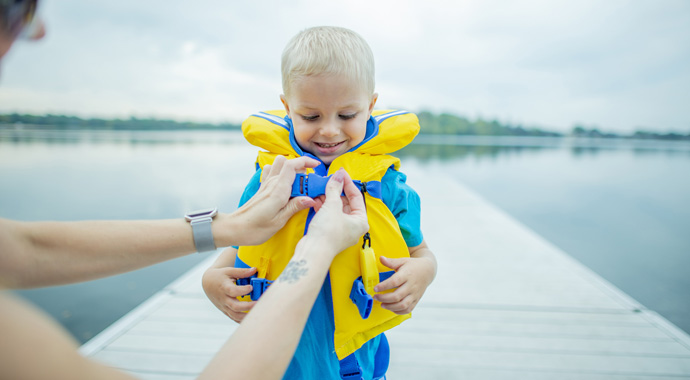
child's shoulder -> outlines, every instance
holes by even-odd
[[[401,203],[408,204],[410,203],[419,204],[419,195],[407,182],[407,176],[402,172],[393,168],[389,168],[382,178],[381,182],[382,192],[382,199],[391,209],[395,208],[395,205]]]

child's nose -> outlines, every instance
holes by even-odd
[[[333,137],[338,135],[339,133],[339,128],[336,123],[331,122],[329,123],[325,123],[320,129],[320,134],[325,137]]]

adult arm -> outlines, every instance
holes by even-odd
[[[20,288],[64,284],[89,280],[128,271],[195,252],[191,227],[183,218],[167,220],[134,221],[30,222],[22,222],[0,219],[0,285],[11,288]],[[227,246],[233,244],[250,245],[262,243],[280,229],[295,212],[314,205],[314,201],[306,197],[290,199],[291,187],[296,173],[317,165],[318,161],[302,158],[288,161],[280,156],[273,165],[266,170],[261,189],[242,207],[231,214],[219,214],[211,225],[216,246]]]
[[[335,173],[327,185],[325,202],[313,218],[308,232],[298,244],[295,253],[283,272],[262,296],[227,343],[209,365],[200,378],[207,379],[217,379],[227,374],[230,368],[242,366],[242,377],[252,379],[278,379],[282,377],[295,351],[307,319],[333,258],[340,252],[358,241],[368,229],[364,202],[358,189],[344,172],[341,170]],[[344,186],[346,197],[342,202],[340,196]]]
[[[312,306],[331,263],[337,253],[356,242],[368,228],[363,200],[356,186],[341,172],[340,177],[334,176],[329,183],[327,191],[327,201],[314,218],[309,232],[298,244],[295,254],[286,269],[264,294],[253,310],[201,374],[200,379],[280,379],[293,355]],[[28,305],[4,292],[0,292],[0,307],[3,311],[0,322],[0,378],[19,379],[30,379],[61,378],[79,380],[106,380],[133,379],[128,375],[78,355],[76,342],[50,320]],[[339,200],[344,184],[347,200]]]
[[[0,307],[2,314],[0,321],[0,379],[22,379],[29,380],[52,379],[75,379],[110,380],[133,379],[133,377],[85,358],[79,354],[77,342],[51,319],[22,300],[16,298],[7,292],[0,290]]]

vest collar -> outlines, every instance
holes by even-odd
[[[389,154],[398,150],[409,144],[419,132],[419,122],[415,115],[406,111],[397,111],[384,110],[380,111],[374,111],[373,115],[367,122],[367,130],[362,142],[349,150],[370,154]],[[273,153],[293,156],[308,155],[295,141],[292,120],[286,116],[285,110],[278,111],[265,111],[253,115],[243,122],[242,129],[245,138],[252,144]]]

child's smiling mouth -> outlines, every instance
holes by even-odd
[[[341,142],[327,143],[314,142],[320,153],[324,154],[328,154],[333,153],[338,150],[339,147],[343,145],[346,141],[339,141]]]

